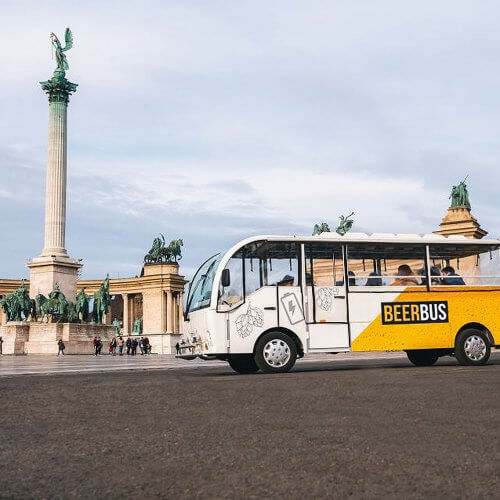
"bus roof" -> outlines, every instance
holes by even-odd
[[[245,243],[261,240],[302,241],[320,241],[368,243],[368,242],[379,243],[407,243],[430,244],[460,244],[483,245],[500,245],[500,239],[476,239],[458,235],[448,237],[435,234],[405,234],[383,233],[374,233],[370,234],[364,233],[348,233],[342,236],[334,232],[324,232],[319,235],[313,236],[302,236],[296,235],[292,236],[268,235],[255,236],[244,240]]]

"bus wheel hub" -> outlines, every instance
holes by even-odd
[[[275,339],[268,342],[265,346],[263,352],[265,361],[271,366],[276,367],[280,367],[286,364],[290,358],[290,351],[289,347],[285,341],[279,339]]]
[[[483,339],[475,335],[474,335],[467,338],[465,342],[464,349],[467,356],[472,360],[476,361],[482,359],[486,353],[486,347],[485,343]]]

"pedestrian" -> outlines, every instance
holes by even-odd
[[[110,341],[108,345],[109,355],[112,355],[113,353],[113,346],[114,336],[113,339]]]
[[[113,337],[112,342],[112,354],[115,355],[116,355],[117,345],[117,338],[115,337]]]
[[[149,352],[149,339],[146,337],[144,337],[143,340],[144,354],[148,354]]]
[[[131,347],[132,351],[132,355],[136,355],[137,351],[138,343],[137,339],[134,338],[132,341],[132,345]]]
[[[65,345],[61,338],[59,339],[57,343],[58,345],[58,352],[57,356],[59,356],[61,353],[64,356]]]
[[[97,346],[96,355],[100,355],[103,346],[103,342],[102,342],[100,337],[98,337],[97,340]]]
[[[175,346],[176,350],[176,354],[179,355],[180,353],[180,345],[178,341]]]
[[[119,336],[117,344],[118,344],[118,351],[120,356],[124,355],[123,354],[124,341],[122,336]]]
[[[3,355],[3,350],[2,346],[3,342],[3,338],[4,337],[0,336],[0,355]]]
[[[126,341],[126,349],[127,355],[130,355],[131,353],[131,348],[132,342],[129,336]]]
[[[96,356],[97,356],[97,352],[98,340],[96,335],[93,340],[94,354]]]
[[[141,353],[141,355],[144,355],[144,340],[142,336],[141,337],[139,342],[139,346]]]

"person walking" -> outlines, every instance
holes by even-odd
[[[124,341],[122,336],[119,337],[117,342],[118,346],[118,351],[120,356],[124,355],[123,354]]]
[[[150,353],[149,344],[149,340],[146,336],[143,340],[144,352],[144,354],[148,354]]]
[[[141,337],[139,341],[139,346],[141,353],[141,355],[144,355],[144,339],[141,335]]]
[[[3,346],[2,348],[3,342],[3,338],[4,337],[0,336],[0,355],[3,355]]]
[[[179,355],[180,353],[180,345],[178,341],[175,346],[176,350],[176,354]]]
[[[117,338],[115,337],[114,336],[111,342],[112,348],[112,355],[116,355],[117,345]]]
[[[65,345],[62,339],[59,339],[57,343],[58,345],[58,352],[57,356],[61,355],[60,354],[64,356]]]
[[[102,346],[103,348],[103,343],[100,337],[97,337],[96,355],[100,355],[101,354]]]
[[[129,336],[126,341],[126,349],[127,355],[130,355],[131,353],[131,348],[132,342]]]
[[[94,354],[96,357],[97,355],[97,350],[98,340],[96,335],[93,340]]]
[[[137,339],[134,338],[132,341],[131,350],[131,354],[136,356],[138,343]]]

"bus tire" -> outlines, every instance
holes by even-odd
[[[473,328],[469,328],[459,333],[456,337],[454,354],[459,363],[464,366],[469,365],[477,366],[486,364],[490,356],[491,348],[487,335],[483,331]]]
[[[236,372],[242,374],[247,374],[256,373],[259,369],[255,361],[253,356],[250,354],[237,354],[235,355],[230,355],[228,358],[228,362],[231,368]]]
[[[279,373],[288,372],[295,364],[297,357],[297,347],[294,341],[290,336],[278,331],[274,331],[264,335],[257,341],[255,352],[255,361],[257,365],[263,372],[270,373]]]
[[[429,349],[424,349],[420,350],[410,350],[406,351],[409,361],[416,366],[430,366],[434,365],[437,361],[439,357],[439,353],[437,351]]]

